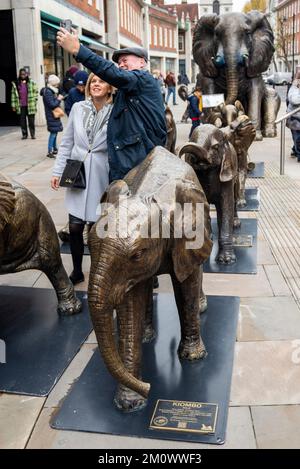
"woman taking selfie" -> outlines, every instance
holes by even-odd
[[[60,187],[60,180],[66,166],[66,159],[83,161],[84,165],[86,185],[85,189],[78,189],[70,188],[66,189],[65,203],[69,214],[70,245],[73,263],[73,271],[70,275],[70,279],[74,285],[85,280],[82,270],[82,261],[84,249],[83,236],[84,227],[86,223],[93,224],[97,218],[96,212],[101,197],[109,183],[109,170],[107,150],[107,124],[112,108],[112,96],[113,88],[94,74],[90,74],[86,87],[86,100],[74,104],[71,111],[66,129],[64,133],[55,164],[51,181],[51,187],[56,190]]]

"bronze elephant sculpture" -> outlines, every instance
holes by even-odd
[[[233,130],[229,127],[224,129],[219,129],[213,125],[209,124],[205,124],[196,128],[191,135],[190,142],[182,146],[179,152],[179,156],[192,166],[196,173],[200,183],[203,188],[209,203],[214,204],[216,208],[219,233],[218,239],[219,247],[216,259],[217,262],[223,264],[232,264],[237,260],[233,248],[233,232],[235,213],[235,186],[237,182],[238,166],[238,161],[236,151],[230,141]]]
[[[68,277],[62,263],[57,235],[51,216],[43,204],[28,190],[20,184],[0,174],[0,274],[14,273],[30,269],[40,270],[47,275],[56,292],[58,300],[57,312],[62,315],[71,315],[81,311],[81,302],[76,297],[73,286]]]
[[[167,106],[165,110],[166,121],[167,127],[167,139],[165,147],[168,150],[172,153],[175,154],[175,150],[177,137],[177,130],[176,125],[171,109]]]
[[[149,341],[154,337],[152,321],[152,277],[157,274],[170,274],[172,281],[181,324],[181,340],[178,349],[180,359],[195,360],[205,356],[205,348],[200,335],[200,322],[199,313],[206,308],[206,300],[202,288],[202,263],[209,257],[211,250],[209,208],[204,193],[192,168],[162,147],[156,147],[142,163],[129,172],[123,180],[112,182],[102,200],[105,204],[101,216],[91,230],[89,237],[89,247],[91,255],[91,267],[88,294],[90,312],[101,354],[109,371],[119,384],[114,400],[117,407],[125,411],[137,410],[145,405],[150,385],[141,381],[142,340]],[[194,229],[200,234],[202,240],[199,246],[191,249],[186,246],[186,235],[175,237],[174,230],[180,223],[175,215],[177,203],[182,207],[186,202],[192,207],[189,220]],[[120,236],[121,217],[126,213],[128,230],[125,236]],[[115,343],[113,313],[116,308],[118,329],[118,344]],[[196,225],[196,212],[198,206],[203,208],[201,226]],[[156,234],[149,236],[149,227],[153,228],[153,215],[158,222]],[[116,232],[109,229],[109,220],[115,218]]]
[[[274,112],[277,108],[278,94],[276,97],[270,95],[263,81],[261,74],[268,69],[274,52],[274,34],[265,14],[254,10],[246,14],[242,13],[233,13],[218,15],[214,14],[202,15],[195,28],[193,39],[193,56],[200,69],[197,85],[201,87],[203,94],[224,93],[226,100],[226,104],[234,104],[237,99],[241,101],[256,130],[256,139],[261,140],[263,135],[273,138],[276,134],[275,121],[276,115],[271,126],[266,123],[266,116],[274,116]]]

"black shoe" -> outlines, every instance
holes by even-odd
[[[155,289],[159,288],[159,283],[158,278],[159,277],[155,276],[153,278],[153,288]]]
[[[22,140],[29,138],[26,136],[22,136]]]
[[[36,137],[35,136],[31,136],[31,139],[36,139]]]
[[[45,156],[49,158],[55,159],[55,154],[54,156],[53,152],[50,152]]]
[[[53,149],[52,153],[55,155],[57,155],[58,151],[58,149],[56,148],[54,149]]]
[[[84,282],[85,278],[83,273],[81,272],[80,274],[76,274],[75,275],[74,270],[69,277],[69,278],[73,285],[75,285]]]
[[[174,103],[173,105],[176,106],[174,105],[178,105],[178,103]]]

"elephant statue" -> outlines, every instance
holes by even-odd
[[[175,154],[176,141],[177,137],[177,132],[176,125],[171,109],[167,106],[165,110],[166,121],[167,127],[167,139],[165,147],[168,150],[172,153]]]
[[[214,204],[216,208],[219,234],[218,239],[219,249],[216,257],[216,261],[221,264],[232,264],[236,262],[236,258],[233,247],[233,232],[235,213],[235,186],[237,182],[238,166],[238,159],[234,146],[230,143],[231,135],[235,130],[231,128],[219,129],[211,124],[205,124],[194,129],[189,142],[182,146],[179,152],[179,156],[192,166],[195,171],[209,203]]]
[[[102,199],[102,214],[90,231],[89,240],[89,247],[91,255],[91,267],[88,291],[89,308],[100,351],[107,368],[119,384],[114,399],[117,408],[126,411],[138,410],[145,405],[150,386],[141,379],[142,341],[148,342],[155,337],[152,320],[153,285],[152,277],[157,274],[170,274],[181,324],[181,339],[178,349],[179,359],[196,360],[206,356],[205,348],[200,335],[200,313],[206,309],[206,299],[202,289],[202,264],[209,257],[211,250],[209,207],[196,175],[192,168],[163,147],[155,147],[145,160],[129,172],[124,179],[111,183]],[[187,247],[187,235],[174,234],[179,225],[183,226],[176,216],[176,207],[183,206],[188,203],[192,209],[187,219],[193,227],[193,237],[201,234],[201,242],[192,248]],[[118,344],[114,338],[114,309],[116,310],[118,331]],[[120,226],[124,224],[124,213],[127,218],[127,232],[121,237]],[[201,223],[196,219],[197,206],[203,208]],[[157,230],[153,233],[153,216],[157,222]],[[114,229],[110,229],[109,220],[115,220]]]
[[[270,25],[266,17],[263,13],[253,10],[246,14],[242,13],[232,13],[219,15],[213,14],[204,15],[199,20],[195,28],[193,38],[193,56],[200,69],[197,85],[201,87],[203,94],[224,93],[226,98],[226,104],[234,104],[237,99],[241,101],[256,130],[256,140],[262,140],[262,135],[274,137],[276,133],[275,124],[278,96],[270,95],[263,81],[261,74],[268,69],[274,52],[274,36]],[[266,116],[272,116],[273,125],[266,124]]]
[[[62,263],[57,235],[51,216],[43,204],[28,190],[20,184],[0,174],[0,274],[14,273],[29,269],[35,269],[40,270],[47,275],[56,292],[58,300],[57,312],[62,315],[72,315],[80,312],[82,306],[80,300],[76,298],[75,292]]]

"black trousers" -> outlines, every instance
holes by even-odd
[[[28,115],[28,107],[26,106],[21,106],[20,125],[21,125],[22,133],[23,136],[26,137],[28,136],[27,121],[27,117],[28,119],[28,124],[30,132],[31,137],[35,137],[35,124],[34,119],[35,121],[35,115]]]

